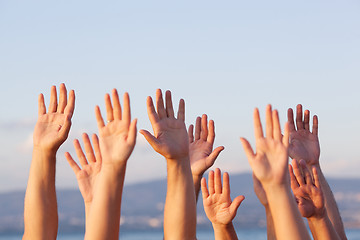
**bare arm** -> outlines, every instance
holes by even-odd
[[[60,90],[59,104],[57,101],[57,94],[55,85],[51,89],[51,95],[49,107],[47,113],[45,108],[44,98],[41,93],[39,97],[39,113],[33,136],[34,144],[32,159],[27,187],[26,191],[24,207],[24,232],[23,239],[57,239],[58,221],[57,205],[55,185],[56,155],[58,149],[67,138],[71,124],[71,118],[73,113],[75,98],[74,91],[71,91],[67,101],[67,93],[65,85],[61,83]]]
[[[250,164],[256,177],[261,183],[265,191],[268,200],[271,213],[277,213],[272,215],[277,239],[287,239],[291,236],[292,239],[310,239],[291,192],[288,168],[288,147],[289,135],[288,124],[285,125],[284,136],[282,136],[280,126],[278,114],[276,110],[272,111],[269,104],[266,110],[266,137],[264,137],[258,109],[254,110],[254,122],[256,145],[256,152],[255,154],[248,141],[241,137],[242,143]]]
[[[224,149],[223,145],[213,150],[213,146],[215,138],[215,128],[213,120],[207,121],[207,115],[203,114],[201,118],[197,117],[195,125],[195,137],[194,134],[194,126],[190,125],[188,130],[189,140],[189,148],[191,169],[193,178],[193,182],[195,190],[196,201],[197,201],[200,189],[200,182],[203,176],[204,172],[212,166],[220,153]]]
[[[257,179],[255,175],[253,173],[253,177],[254,191],[260,202],[263,206],[264,206],[266,215],[267,231],[267,239],[270,240],[275,240],[276,238],[273,220],[269,205],[264,188],[262,187],[261,182]]]
[[[232,202],[230,196],[230,190],[229,175],[225,172],[223,175],[223,186],[221,180],[221,174],[220,169],[216,168],[215,173],[212,171],[209,172],[208,188],[204,177],[201,183],[204,209],[207,216],[212,223],[214,231],[215,239],[218,240],[222,239],[226,240],[233,239],[238,239],[234,228],[232,222],[236,215],[237,210],[241,203],[245,198],[243,195],[236,197]]]
[[[159,88],[156,93],[156,99],[157,113],[155,110],[151,97],[148,97],[147,104],[148,115],[155,135],[145,130],[140,131],[154,149],[156,151],[165,157],[167,164],[167,192],[164,213],[164,239],[196,239],[196,206],[195,193],[190,165],[188,136],[184,122],[185,116],[185,104],[183,100],[180,100],[177,118],[175,118],[171,97],[171,92],[167,90],[166,94],[165,107],[163,100],[162,93]]]
[[[94,186],[94,195],[89,213],[88,221],[86,224],[86,230],[85,239],[119,239],[119,231],[122,193],[127,162],[133,150],[136,139],[136,119],[131,121],[129,94],[124,94],[123,110],[121,112],[121,107],[117,91],[115,89],[112,91],[113,105],[108,94],[105,95],[105,101],[107,116],[107,124],[105,124],[98,105],[95,110],[99,133],[99,142],[102,161],[100,173],[99,173]]]
[[[318,136],[318,117],[314,114],[313,119],[312,133],[310,130],[310,111],[306,110],[303,116],[302,105],[298,103],[296,111],[296,127],[295,127],[293,111],[290,107],[288,111],[288,119],[290,131],[290,138],[289,153],[290,157],[299,161],[299,160],[304,159],[309,169],[315,166],[318,170],[319,177],[325,199],[325,205],[327,213],[333,225],[341,239],[347,239],[340,213],[333,194],[329,185],[321,169],[319,160],[320,152],[320,148]]]

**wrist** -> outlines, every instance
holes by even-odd
[[[229,223],[214,223],[212,222],[213,229],[216,231],[217,230],[224,230],[233,229],[233,224],[231,220]]]
[[[127,163],[127,161],[118,163],[110,162],[103,162],[101,168],[101,172],[103,172],[108,175],[108,174],[113,175],[118,175],[125,171]]]
[[[33,154],[35,154],[39,156],[43,156],[48,158],[55,157],[56,157],[57,149],[51,149],[39,146],[40,145],[34,145],[33,148]]]

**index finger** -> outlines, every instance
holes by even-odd
[[[255,138],[256,139],[263,138],[263,132],[262,125],[260,120],[259,109],[257,108],[255,108],[253,115],[254,126]]]

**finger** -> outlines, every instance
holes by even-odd
[[[313,124],[312,133],[316,135],[317,137],[318,135],[318,119],[317,115],[314,115],[313,118]]]
[[[208,142],[212,145],[213,145],[215,138],[215,130],[214,121],[212,120],[209,121],[208,133],[207,142]]]
[[[289,144],[289,138],[290,134],[289,127],[289,122],[286,122],[284,126],[284,135],[282,137],[282,141],[284,145],[284,146],[288,148]]]
[[[215,149],[213,151],[208,157],[209,163],[210,161],[210,166],[212,166],[220,153],[220,152],[224,150],[224,148],[225,147],[222,146],[218,147]]]
[[[207,115],[205,114],[203,114],[201,120],[201,129],[200,138],[205,141],[207,140],[208,134],[207,118]]]
[[[294,174],[292,165],[290,163],[289,166],[289,172],[290,176],[291,188],[293,191],[299,187],[299,183],[298,183]]]
[[[221,194],[222,192],[222,187],[221,176],[221,172],[219,168],[216,168],[215,171],[215,193]]]
[[[153,148],[155,151],[158,147],[159,143],[157,139],[157,138],[154,137],[151,133],[146,130],[140,130],[139,133],[141,133]]]
[[[167,115],[165,110],[164,105],[162,94],[162,91],[159,89],[157,89],[156,92],[156,106],[158,115],[160,119],[165,118]]]
[[[194,126],[195,125],[191,124],[188,129],[188,133],[189,141],[190,143],[194,142],[194,137],[193,132]]]
[[[297,105],[296,120],[297,130],[304,129],[304,125],[302,119],[302,105],[300,104]]]
[[[99,106],[96,106],[95,109],[95,114],[97,122],[98,128],[99,130],[105,126],[103,118],[101,114],[101,112]]]
[[[75,106],[75,94],[74,90],[71,90],[69,93],[69,94],[66,106],[64,110],[64,114],[67,115],[71,116],[70,117],[70,119],[73,115],[74,110]]]
[[[124,107],[123,105],[122,120],[126,121],[125,122],[127,127],[130,124],[131,120],[131,115],[130,102],[129,95],[126,91],[126,94],[125,92],[123,98],[124,104],[123,102]]]
[[[309,184],[313,185],[313,182],[311,174],[306,165],[305,161],[302,158],[300,161],[300,165],[302,170],[306,185],[307,184]]]
[[[206,179],[203,177],[201,180],[201,185],[202,195],[203,199],[206,199],[209,195],[209,191],[208,191],[206,183]]]
[[[209,193],[211,195],[213,195],[215,193],[214,182],[214,171],[210,171],[208,177]]]
[[[293,109],[289,108],[287,114],[288,115],[289,129],[291,132],[294,131],[296,131],[294,122]]]
[[[180,98],[178,111],[177,118],[178,119],[184,121],[185,121],[185,102],[182,98],[181,100]]]
[[[113,106],[114,104],[113,109],[113,115],[114,119],[120,120],[122,119],[122,115],[121,110],[122,112],[121,105],[119,99],[118,93],[116,89],[113,89],[112,92]]]
[[[52,113],[57,111],[57,93],[56,88],[57,87],[53,86],[52,85],[51,90],[50,102],[49,107],[49,113]]]
[[[253,115],[254,127],[255,135],[255,139],[263,138],[263,134],[262,125],[260,119],[259,109],[257,108],[255,108]]]
[[[87,165],[88,163],[84,153],[81,147],[80,143],[78,139],[75,139],[74,142],[73,142],[76,153],[79,159],[80,165],[83,167]]]
[[[71,126],[71,117],[70,115],[66,115],[64,119],[64,122],[60,126],[59,130],[59,134],[60,138],[64,141],[67,139]]]
[[[272,108],[270,104],[268,106],[267,104],[266,111],[266,138],[273,138],[273,123],[272,112]]]
[[[46,114],[46,108],[44,100],[44,98],[43,94],[39,94],[38,99],[38,115],[40,116],[44,114]]]
[[[255,155],[253,150],[249,142],[244,138],[240,138],[240,140],[241,142],[246,155],[249,161],[249,162],[253,159]]]
[[[111,95],[107,94],[105,96],[105,103],[106,111],[107,121],[113,121],[114,119],[113,113],[113,109],[111,101],[110,96]]]
[[[304,115],[304,126],[305,130],[309,130],[310,126],[309,127],[310,116],[310,112],[309,110],[305,110]]]
[[[131,123],[129,129],[128,137],[127,141],[132,145],[135,145],[137,134],[137,119],[135,118]]]
[[[149,119],[152,125],[153,125],[160,120],[158,115],[156,111],[155,110],[155,109],[152,98],[149,95],[147,98],[146,104],[147,102],[147,111]]]
[[[171,95],[171,91],[167,90],[169,91],[166,91],[165,99],[166,101],[166,109],[167,117],[172,118],[174,118],[174,113],[172,100]]]
[[[86,157],[89,163],[93,163],[97,161],[96,160],[92,146],[88,135],[89,134],[83,133],[82,138],[83,138],[84,146]]]
[[[229,175],[226,171],[223,175],[223,184],[222,193],[226,196],[230,198],[230,186]]]
[[[321,185],[320,181],[317,167],[313,166],[312,169],[314,180],[314,185],[319,189],[321,189]]]
[[[281,141],[282,139],[281,129],[280,124],[279,115],[277,110],[275,110],[272,112],[273,122],[273,136],[275,140]]]
[[[199,140],[200,139],[201,129],[201,117],[197,117],[196,119],[195,128],[195,140]]]
[[[59,103],[59,105],[57,111],[59,113],[64,113],[64,110],[67,104],[67,90],[65,86],[66,85],[62,83],[60,86]]]
[[[232,213],[236,213],[243,200],[245,199],[245,196],[241,195],[239,196],[237,196],[232,202],[230,206],[230,212]]]
[[[102,160],[100,148],[98,136],[95,134],[93,134],[92,137],[93,146],[95,155],[95,160],[96,162],[100,162],[101,164]]]
[[[292,165],[293,171],[297,181],[298,182],[300,186],[305,185],[304,175],[303,174],[298,163],[294,158],[292,161]]]
[[[76,175],[77,173],[77,172],[81,171],[81,169],[73,159],[69,152],[65,152],[65,156],[70,166],[74,172]]]

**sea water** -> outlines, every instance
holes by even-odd
[[[163,240],[163,233],[160,231],[121,231],[119,240]],[[239,239],[260,240],[266,240],[266,229],[237,229],[237,234]],[[84,240],[84,234],[59,234],[58,240]],[[197,240],[210,240],[214,239],[214,235],[212,231],[197,231]],[[347,229],[346,232],[348,240],[360,240],[360,229],[352,230],[354,229]],[[16,235],[0,235],[0,240],[17,240],[21,239],[22,235],[14,234]]]

